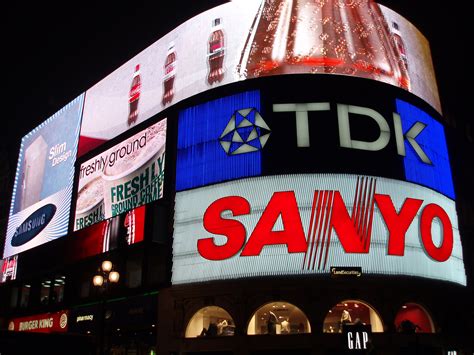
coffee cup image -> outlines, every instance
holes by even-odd
[[[76,212],[74,230],[78,230],[96,223],[104,219],[104,201],[103,197],[104,193],[103,179],[99,176],[85,184],[79,191],[76,206]]]
[[[104,205],[106,218],[113,217],[137,207],[156,200],[163,196],[164,165],[165,157],[166,129],[166,120],[163,120],[136,135],[131,137],[117,148],[112,150],[111,154],[115,154],[113,160],[109,159],[109,163],[102,172],[102,177],[104,184]]]

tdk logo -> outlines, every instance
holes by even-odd
[[[390,128],[385,118],[378,112],[370,108],[343,104],[337,104],[337,112],[340,146],[346,148],[370,151],[378,151],[384,149],[388,144],[390,140]],[[296,125],[297,147],[310,147],[310,140],[308,118],[308,111],[330,111],[330,103],[326,102],[319,103],[299,103],[273,104],[273,112],[295,112],[296,120]],[[393,113],[394,132],[398,154],[402,156],[406,156],[405,145],[405,141],[412,147],[423,163],[431,165],[431,161],[416,139],[422,132],[426,128],[426,124],[419,122],[414,123],[409,130],[403,133],[401,118],[398,113]],[[366,116],[374,121],[379,127],[379,134],[378,138],[372,141],[366,141],[356,140],[351,138],[350,120],[351,114]]]
[[[341,147],[369,151],[376,151],[384,149],[390,141],[390,128],[385,118],[375,110],[365,107],[342,104],[337,104],[337,113],[339,132],[339,142]],[[248,108],[235,111],[219,139],[221,146],[228,155],[242,154],[262,150],[270,135],[270,129],[257,110],[253,108]],[[309,121],[308,111],[330,111],[330,105],[327,101],[320,103],[297,103],[273,104],[273,112],[295,112],[296,120],[297,147],[310,147]],[[431,160],[416,140],[426,127],[425,123],[419,122],[414,123],[409,130],[403,133],[401,119],[399,113],[393,113],[394,131],[398,154],[406,157],[405,141],[411,146],[422,162],[431,165]],[[380,132],[378,138],[372,141],[364,141],[351,139],[350,115],[361,115],[372,119],[378,126]]]
[[[248,108],[235,111],[219,139],[221,146],[228,155],[234,155],[257,151],[262,149],[270,136],[270,129],[259,113],[255,108]]]

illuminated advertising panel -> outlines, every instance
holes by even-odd
[[[331,80],[314,80],[314,86],[327,87],[323,94],[303,92],[295,83],[293,92],[278,95],[263,85],[261,90],[247,91],[203,103],[180,111],[178,123],[176,190],[180,191],[243,177],[289,173],[316,173],[327,172],[369,174],[410,181],[429,187],[454,199],[454,190],[444,128],[436,119],[413,104],[397,98],[393,93],[377,87],[363,99],[353,92],[352,88],[340,88]]]
[[[215,280],[284,275],[329,275],[332,266],[360,267],[363,274],[406,275],[448,281],[466,285],[466,279],[454,200],[420,185],[379,177],[338,174],[305,174],[249,178],[177,193],[174,218],[173,265],[172,283],[177,284]]]
[[[18,255],[16,255],[0,260],[0,268],[1,272],[0,283],[5,283],[3,282],[14,280],[16,279],[18,263]]]
[[[63,236],[67,233],[74,173],[74,165],[76,156],[84,95],[81,95],[28,134],[22,139],[12,198],[4,251],[4,258],[21,252]]]
[[[104,220],[74,233],[68,247],[68,255],[67,260],[72,262],[103,253],[122,247],[140,242],[144,240],[145,211],[146,206],[142,206],[107,220]]]
[[[428,42],[418,30],[406,20],[392,11],[369,0],[341,4],[335,1],[317,2],[305,0],[291,1],[266,1],[240,0],[230,2],[207,11],[187,21],[144,50],[87,91],[78,154],[82,155],[168,107],[186,98],[215,87],[247,79],[284,74],[333,74],[360,77],[388,83],[412,92],[440,111],[440,104]]]
[[[63,310],[59,312],[54,312],[30,316],[12,319],[9,321],[8,330],[18,332],[50,333],[63,333],[67,332],[68,328],[68,311]]]
[[[165,153],[167,120],[163,119],[84,163],[80,166],[74,230],[78,230],[93,224],[129,211],[139,206],[155,201],[163,196]]]

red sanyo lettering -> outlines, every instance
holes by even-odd
[[[274,193],[247,242],[245,244],[247,233],[245,226],[240,222],[231,218],[223,218],[222,213],[229,210],[233,217],[250,214],[251,206],[245,198],[238,196],[225,197],[217,200],[210,205],[204,214],[203,221],[204,228],[210,233],[227,237],[226,243],[220,245],[216,244],[213,237],[198,240],[197,245],[198,250],[202,257],[211,260],[223,260],[234,256],[242,249],[241,256],[258,256],[265,245],[286,245],[289,253],[305,253],[308,249],[308,242],[305,235],[296,199],[292,191]],[[448,215],[441,207],[435,204],[428,204],[421,212],[419,229],[422,243],[428,255],[435,260],[441,262],[446,261],[451,255],[453,247],[453,236],[452,225]],[[423,203],[423,200],[409,198],[405,200],[399,211],[397,211],[389,195],[375,194],[375,202],[388,229],[387,251],[388,255],[403,256],[405,251],[405,243],[406,233]],[[338,191],[334,191],[334,198],[332,202],[329,228],[335,230],[345,253],[368,253],[370,249],[370,232],[367,239],[361,238],[360,229],[349,214],[345,203]],[[431,230],[434,219],[440,220],[443,238],[440,246],[434,244]],[[273,230],[278,218],[282,218],[283,230]]]

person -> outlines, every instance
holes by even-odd
[[[288,317],[281,322],[281,333],[289,334],[290,332],[290,325]]]
[[[399,333],[410,334],[418,332],[418,331],[422,329],[420,327],[409,320],[405,319],[406,320],[401,321],[397,329]]]
[[[216,323],[212,322],[209,325],[206,335],[207,336],[217,336],[218,332],[218,329]]]
[[[269,315],[267,322],[267,333],[270,334],[276,334],[276,324],[278,323],[278,319],[276,315],[271,311],[270,310]]]
[[[342,332],[343,330],[344,325],[352,322],[351,317],[349,311],[345,310],[344,309],[341,315],[340,324],[340,331],[338,332]]]

